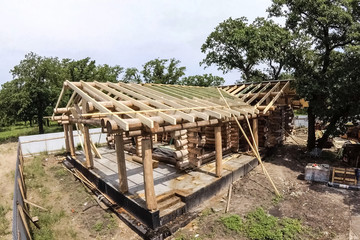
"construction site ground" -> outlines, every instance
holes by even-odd
[[[263,208],[267,213],[277,217],[287,217],[300,219],[306,230],[299,235],[303,239],[350,239],[357,239],[357,230],[355,226],[360,212],[357,202],[360,192],[329,187],[325,184],[308,182],[304,180],[304,169],[308,162],[327,163],[331,166],[341,166],[341,162],[337,159],[333,149],[325,150],[320,158],[311,158],[306,152],[305,144],[306,136],[306,131],[296,131],[295,141],[289,137],[283,146],[273,150],[271,155],[265,158],[264,165],[281,193],[283,198],[277,198],[270,184],[259,165],[246,176],[233,184],[229,213],[225,213],[227,198],[227,189],[202,205],[195,209],[200,215],[185,227],[177,231],[170,239],[247,239],[242,235],[228,229],[221,223],[220,218],[233,214],[243,216],[259,207]],[[140,237],[109,211],[104,211],[84,186],[71,175],[60,163],[63,156],[50,156],[42,155],[36,158],[27,158],[25,166],[25,176],[28,187],[28,200],[49,209],[47,212],[31,207],[31,215],[39,215],[39,224],[43,229],[37,230],[32,226],[36,235],[52,234],[53,239],[140,239]],[[1,162],[0,183],[1,192],[0,201],[7,211],[5,216],[8,221],[8,230],[0,234],[1,239],[11,239],[11,217],[13,182],[16,154],[16,144],[12,143],[0,145]],[[45,239],[36,236],[34,239]],[[41,232],[46,230],[52,233]]]

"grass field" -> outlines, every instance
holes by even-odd
[[[24,123],[18,123],[18,124],[10,126],[0,128],[0,143],[17,141],[18,137],[21,136],[31,135],[38,134],[38,126],[34,124],[31,128],[29,124],[25,126]],[[63,128],[56,123],[58,122],[50,122],[50,126],[49,127],[44,125],[44,129],[45,133],[58,132],[63,131]]]

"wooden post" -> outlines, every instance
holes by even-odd
[[[66,152],[69,153],[70,151],[69,137],[68,128],[68,124],[63,124],[64,133],[65,139]]]
[[[127,173],[126,168],[126,162],[125,158],[124,145],[123,134],[121,133],[119,134],[115,134],[115,145],[117,160],[118,169],[119,183],[119,188],[120,192],[125,193],[128,191]]]
[[[89,127],[88,125],[84,125],[84,149],[86,160],[86,164],[88,168],[93,168],[94,164],[93,163],[93,156],[91,151],[90,136],[89,131]]]
[[[255,118],[254,117],[252,126],[254,138],[255,144],[255,145],[258,149],[259,146],[259,142],[258,129],[258,118]]]
[[[218,126],[214,128],[215,138],[215,142],[216,160],[216,175],[217,177],[221,177],[222,169],[222,143],[221,130],[221,126]]]
[[[152,158],[151,139],[142,139],[142,152],[144,175],[145,195],[146,205],[149,210],[156,210],[157,208],[157,203],[155,194],[154,183],[153,175]]]
[[[70,153],[72,157],[75,157],[76,154],[75,153],[74,136],[73,138],[73,125],[71,124],[70,123],[68,129],[69,137],[68,135],[69,139]]]

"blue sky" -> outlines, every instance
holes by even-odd
[[[0,0],[0,31],[0,84],[13,79],[9,71],[23,59],[26,53],[32,51],[42,56],[77,59],[90,57],[100,64],[119,65],[123,67],[136,67],[140,69],[144,63],[155,58],[175,58],[181,61],[181,65],[187,67],[186,75],[210,73],[224,77],[227,84],[232,84],[241,76],[237,70],[224,75],[214,67],[205,69],[198,65],[205,55],[199,50],[206,38],[220,22],[230,17],[234,18],[245,16],[251,21],[260,16],[266,17],[266,8],[271,5],[271,0],[226,0],[222,1],[208,0],[185,0],[177,1],[153,0],[149,1],[141,0],[96,0],[40,0],[23,1],[13,0]]]

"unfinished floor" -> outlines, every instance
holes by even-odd
[[[124,204],[124,209],[135,215],[139,220],[150,228],[155,229],[174,220],[177,217],[187,212],[214,196],[221,190],[253,169],[257,164],[257,159],[252,156],[243,154],[231,154],[223,157],[223,163],[222,178],[217,178],[214,173],[215,171],[215,163],[211,162],[202,166],[198,169],[193,171],[179,171],[174,166],[160,162],[158,166],[153,170],[154,178],[155,192],[158,203],[158,211],[147,211],[146,206],[144,190],[143,165],[131,160],[131,155],[126,154],[126,168],[128,177],[129,193],[123,194],[118,191],[119,185],[118,170],[115,150],[106,148],[99,148],[102,158],[94,158],[94,168],[91,170],[81,167],[80,163],[85,164],[85,158],[83,152],[78,151],[76,157],[77,161],[73,160],[74,165],[90,177],[91,181],[98,185],[106,185],[106,191],[110,196],[109,190],[121,197],[115,200],[119,205]],[[120,200],[122,196],[126,198],[126,201]],[[131,205],[136,204],[135,209]],[[99,180],[104,183],[99,184]]]

